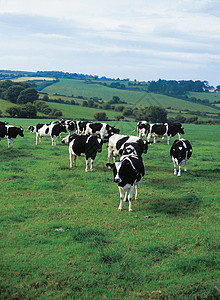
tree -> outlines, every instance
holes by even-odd
[[[147,114],[146,115],[147,117],[150,121],[155,123],[156,122],[162,123],[167,122],[167,112],[164,108],[157,106],[149,106],[147,110]]]
[[[119,121],[122,119],[124,119],[124,116],[122,115],[116,115],[115,118],[118,122]]]
[[[115,111],[123,112],[121,111],[123,111],[125,107],[123,105],[119,105],[115,107]]]
[[[93,107],[94,105],[94,101],[91,99],[89,99],[88,102],[88,107]]]
[[[121,103],[120,98],[119,96],[114,96],[113,95],[112,100],[108,101],[109,104],[117,104]]]
[[[29,102],[32,103],[36,100],[38,100],[38,92],[33,88],[28,88],[21,91],[21,92],[19,96],[18,95],[17,103],[20,104],[25,104]]]
[[[24,88],[20,85],[14,85],[10,86],[5,94],[6,99],[14,103],[17,103],[17,99],[19,95]]]
[[[131,116],[133,112],[132,109],[133,108],[125,108],[123,111],[123,115],[126,116]]]
[[[51,113],[52,109],[48,106],[48,104],[41,100],[36,100],[38,101],[34,101],[34,104],[37,110],[38,111],[43,113],[47,115]]]
[[[42,99],[44,101],[48,101],[49,100],[49,96],[45,94]]]
[[[25,105],[21,105],[20,110],[18,116],[18,117],[23,118],[35,118],[37,115],[37,110],[35,106],[31,103],[26,103]]]
[[[97,112],[94,116],[95,119],[99,121],[109,120],[108,119],[108,118],[105,112]]]
[[[20,113],[20,108],[16,106],[13,106],[11,107],[7,109],[6,108],[6,113],[7,113],[12,117],[18,117]]]
[[[84,100],[82,103],[83,108],[84,107],[87,107],[88,106],[88,102]]]

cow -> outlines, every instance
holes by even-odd
[[[52,146],[54,146],[56,145],[56,141],[60,134],[62,132],[66,133],[67,131],[65,126],[59,122],[52,122],[49,124],[44,124],[40,123],[35,126],[29,126],[28,129],[29,131],[37,133],[36,134],[36,146],[38,143],[38,139],[40,140],[40,144],[42,144],[42,137],[51,137],[52,142]]]
[[[8,122],[4,121],[5,122],[0,121],[0,126],[4,126],[8,124]]]
[[[87,125],[87,124],[91,124],[94,122],[90,121],[76,121],[77,131],[76,130],[77,134],[85,134],[86,129]]]
[[[142,139],[144,137],[146,137],[147,128],[148,122],[146,121],[139,121],[137,124],[136,130],[137,130],[137,136]],[[134,129],[131,133],[134,133],[135,131]]]
[[[39,129],[45,125],[46,124],[40,123],[39,123],[35,126],[30,126],[32,125],[28,126],[28,131],[33,132],[31,133],[36,133]]]
[[[0,140],[3,139],[7,139],[8,141],[8,148],[13,148],[14,142],[17,136],[17,135],[21,135],[19,136],[24,137],[23,129],[20,125],[20,127],[14,127],[16,126],[5,124],[7,125],[2,124],[4,125],[0,125]]]
[[[77,129],[77,125],[76,121],[68,120],[63,120],[63,119],[59,122],[65,126],[67,131],[70,135],[74,133]]]
[[[132,205],[132,197],[134,189],[134,187],[136,191],[135,194],[135,199],[137,202],[138,198],[138,189],[139,185],[143,178],[145,173],[145,170],[143,162],[141,157],[137,155],[131,154],[129,155],[124,155],[121,157],[119,162],[115,162],[114,164],[107,163],[106,165],[107,167],[111,167],[113,169],[114,177],[114,182],[118,183],[118,185],[120,196],[120,203],[118,209],[120,212],[123,208],[123,202],[124,200],[125,202],[128,197],[129,205],[129,212],[133,212]]]
[[[67,136],[63,140],[62,138],[62,143],[70,145],[69,146],[69,150],[70,168],[71,168],[76,165],[76,160],[77,156],[85,156],[86,158],[86,167],[85,171],[88,172],[89,162],[89,158],[91,158],[90,171],[93,171],[93,162],[97,154],[97,152],[101,152],[102,150],[102,146],[103,142],[100,138],[89,135],[80,135],[75,134]],[[72,156],[74,156],[74,160],[72,163]]]
[[[88,124],[86,125],[86,129],[85,134],[89,134],[94,136],[98,136],[103,140],[107,138],[108,139],[111,135],[115,133],[119,133],[121,131],[113,126],[111,126],[106,123],[91,123],[93,124]]]
[[[175,140],[170,150],[170,155],[174,164],[174,175],[181,176],[181,171],[183,163],[185,162],[185,166],[184,170],[186,173],[187,169],[187,160],[191,157],[192,153],[192,147],[189,141],[185,139],[181,139],[179,140]],[[179,166],[179,170],[177,175],[177,173],[177,166]]]
[[[129,150],[127,148],[130,143],[130,150],[133,146],[133,154],[142,155],[142,153],[147,153],[148,148],[148,144],[151,142],[144,141],[138,137],[125,135],[115,134],[114,134],[109,138],[108,145],[108,163],[110,163],[110,159],[112,155],[114,159],[115,162],[117,156],[122,155],[125,148],[126,149],[127,152]]]
[[[147,129],[145,132],[145,136],[147,136],[147,138],[148,142],[150,138],[153,137],[154,139],[154,143],[158,142],[157,141],[157,137],[162,137],[163,139],[166,135],[167,137],[167,144],[169,145],[170,138],[175,136],[177,133],[180,140],[180,134],[184,134],[184,129],[181,124],[182,123],[165,123],[163,124],[149,124],[147,125]]]

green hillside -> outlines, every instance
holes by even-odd
[[[48,105],[53,109],[57,109],[62,111],[63,115],[65,118],[80,119],[94,119],[94,115],[98,112],[105,112],[109,120],[110,119],[115,119],[115,116],[120,115],[120,113],[115,111],[109,110],[103,110],[95,108],[85,107],[78,105],[69,105],[57,103],[52,103],[48,102]]]
[[[53,84],[43,89],[42,92],[48,93],[49,95],[52,94],[71,96],[75,96],[76,97],[81,96],[85,98],[96,97],[105,101],[109,101],[114,96],[119,96],[121,100],[126,101],[128,104],[138,106],[147,106],[152,105],[161,106],[165,108],[171,108],[181,110],[199,111],[202,112],[216,113],[220,112],[216,108],[199,104],[160,94],[148,93],[144,91],[125,90],[107,87],[99,84],[88,84],[85,80],[67,79],[60,79],[60,81]]]

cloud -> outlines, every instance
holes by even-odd
[[[133,1],[129,0],[95,1],[83,0],[79,1],[71,0],[43,0],[33,1],[21,0],[17,1],[9,0],[0,0],[0,24],[1,28],[0,39],[0,61],[2,68],[25,69],[35,69],[38,65],[43,69],[57,69],[69,72],[111,74],[115,77],[134,78],[145,80],[157,73],[158,78],[163,76],[169,78],[173,75],[183,75],[191,80],[193,76],[201,76],[203,69],[204,79],[217,83],[216,66],[220,67],[219,49],[220,45],[220,22],[219,18],[220,6],[219,1],[211,0],[157,0],[153,1],[147,0],[141,0]],[[206,71],[210,78],[205,77]],[[210,70],[211,66],[213,70],[213,76]]]

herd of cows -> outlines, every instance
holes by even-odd
[[[75,165],[77,156],[86,156],[86,167],[85,171],[87,172],[89,168],[89,158],[91,161],[89,170],[93,171],[93,163],[96,157],[97,153],[102,151],[102,145],[107,142],[108,154],[108,161],[106,166],[113,169],[114,177],[114,182],[118,183],[120,198],[120,203],[118,209],[122,211],[123,205],[123,201],[129,201],[129,211],[132,211],[132,196],[135,188],[135,200],[138,200],[138,187],[145,174],[145,169],[142,157],[142,153],[147,153],[149,144],[156,143],[158,137],[167,137],[167,144],[169,144],[170,138],[178,134],[178,140],[175,140],[170,150],[170,155],[174,164],[174,175],[181,176],[181,168],[185,162],[185,171],[187,171],[187,160],[192,156],[192,148],[190,142],[185,139],[181,139],[181,134],[185,134],[182,125],[179,123],[149,124],[145,121],[141,121],[137,123],[137,127],[132,133],[137,129],[137,136],[119,134],[120,130],[106,123],[97,123],[81,121],[61,120],[46,124],[38,123],[37,125],[28,127],[29,132],[36,133],[36,145],[42,142],[42,137],[50,137],[52,141],[52,146],[55,146],[57,138],[61,137],[61,133],[69,133],[66,137],[62,139],[62,143],[69,145],[70,168]],[[24,136],[22,127],[16,127],[5,122],[0,122],[0,139],[8,139],[8,147],[12,147],[17,136]],[[114,163],[110,163],[111,157],[114,159]],[[115,158],[120,157],[118,162]],[[154,141],[150,142],[151,137]],[[179,165],[179,171],[176,170]],[[145,136],[148,140],[144,140]]]

